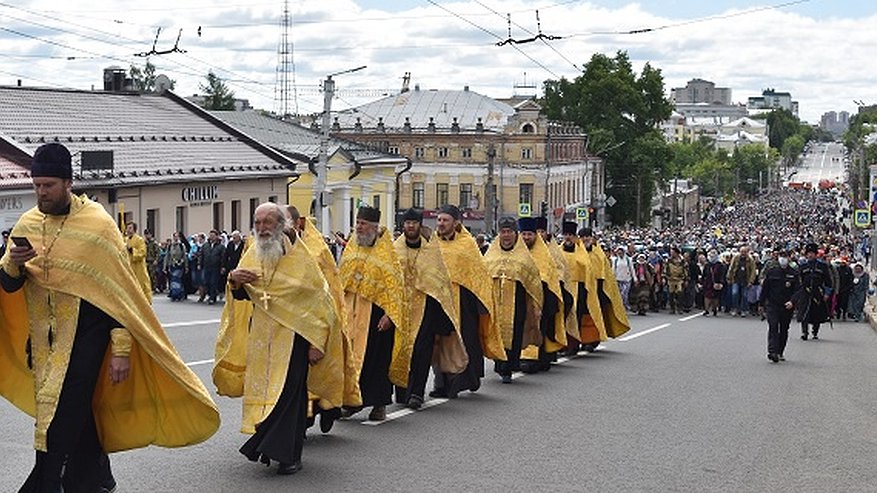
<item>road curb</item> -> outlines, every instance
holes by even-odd
[[[871,328],[877,333],[877,297],[873,296],[869,296],[866,303],[866,307],[864,315]]]

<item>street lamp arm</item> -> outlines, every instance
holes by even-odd
[[[364,69],[368,66],[364,65],[358,67],[338,72],[330,74],[326,77],[330,78],[340,75],[356,72]]]

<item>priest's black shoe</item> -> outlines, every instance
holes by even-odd
[[[409,397],[406,404],[406,407],[413,410],[417,410],[421,408],[424,402],[423,398],[417,395],[412,394]]]
[[[771,362],[776,363],[779,361],[778,355],[773,353],[769,353],[767,357]]]
[[[501,380],[503,384],[511,384],[512,382],[512,376],[509,374],[505,374],[501,375]]]
[[[302,464],[299,460],[299,462],[289,463],[281,463],[278,465],[277,474],[280,475],[293,475],[302,470]]]
[[[431,391],[427,394],[431,397],[436,398],[447,398],[448,396],[447,391],[443,388],[436,388]]]

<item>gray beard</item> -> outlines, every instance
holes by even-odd
[[[282,235],[282,231],[275,233],[269,238],[256,237],[256,258],[261,262],[266,264],[272,268],[277,265],[284,254]]]
[[[356,241],[358,245],[362,247],[368,247],[373,246],[375,242],[377,237],[377,232],[361,236],[359,235],[356,236]]]

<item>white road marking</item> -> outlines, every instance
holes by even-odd
[[[372,426],[378,426],[387,422],[407,416],[419,412],[408,408],[404,408],[387,414],[386,419],[382,421],[374,421],[366,420],[360,423],[363,425]],[[449,401],[451,399],[443,398],[434,398],[423,403],[420,409],[421,410],[443,404]],[[572,357],[564,357],[558,358],[555,364],[563,364],[575,358],[582,357],[590,352],[584,352]],[[512,380],[525,376],[526,374],[522,372],[515,372],[512,376]]]
[[[617,339],[618,341],[625,342],[639,337],[665,328],[671,326],[670,322],[643,331],[628,335],[624,337]]]
[[[165,328],[184,327],[189,326],[193,326],[213,324],[218,324],[220,321],[220,319],[214,319],[210,320],[200,320],[184,322],[179,322],[163,324],[161,325]]]
[[[704,312],[700,312],[693,315],[687,316],[677,320],[681,321],[679,322],[683,322],[702,316]]]
[[[214,363],[214,359],[210,359],[208,360],[203,360],[186,363],[186,366],[192,367],[206,364],[210,364]]]

